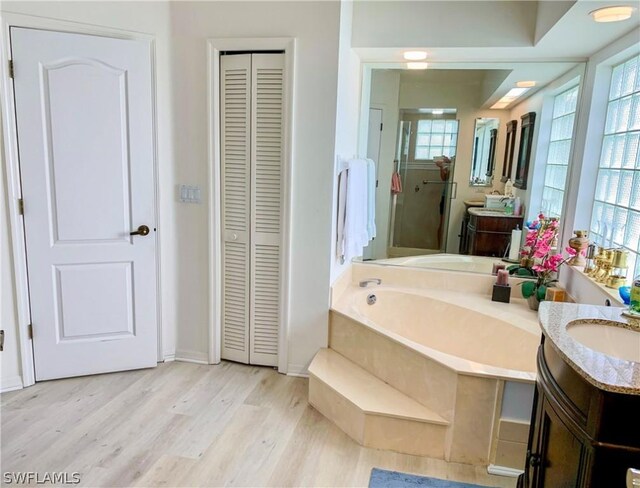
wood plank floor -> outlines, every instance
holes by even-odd
[[[516,480],[488,475],[484,468],[360,447],[307,403],[307,379],[283,376],[270,369],[227,363],[211,366],[174,362],[160,365],[153,369],[44,382],[23,390],[2,394],[0,400],[1,427],[0,436],[2,471],[80,472],[82,480],[80,486],[194,487],[225,486],[257,487],[262,486],[367,486],[371,469],[376,467],[498,487],[514,487]]]

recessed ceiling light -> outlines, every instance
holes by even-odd
[[[505,96],[505,98],[515,98],[521,95],[527,91],[528,91],[528,88],[513,88],[509,90]]]
[[[520,96],[529,90],[529,88],[521,87],[516,88],[512,88],[501,98],[492,106],[489,108],[494,109],[502,109],[506,107],[513,102]]]
[[[421,51],[406,51],[403,55],[405,60],[414,61],[419,61],[423,60],[427,58],[427,52]]]
[[[444,109],[434,109],[430,112],[434,115],[440,115],[444,114]]]
[[[520,88],[531,88],[536,86],[536,81],[520,81],[516,83],[516,86]]]
[[[622,21],[630,18],[633,12],[634,8],[630,6],[614,6],[610,7],[606,7],[589,12],[595,22],[613,22]]]
[[[424,62],[410,62],[408,63],[407,64],[407,68],[411,70],[423,70],[427,69],[428,65],[428,63]]]

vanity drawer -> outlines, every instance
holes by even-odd
[[[523,218],[484,216],[480,217],[475,215],[471,215],[469,225],[473,227],[476,232],[484,232],[509,233],[517,227],[522,228]]]

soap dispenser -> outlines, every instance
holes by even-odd
[[[640,274],[634,278],[631,289],[630,298],[630,304],[629,308],[630,312],[636,315],[640,315]]]

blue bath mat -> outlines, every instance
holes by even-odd
[[[411,488],[415,487],[436,488],[487,488],[480,485],[463,483],[447,480],[443,480],[430,477],[426,477],[375,468],[373,468],[370,476],[369,488]]]

